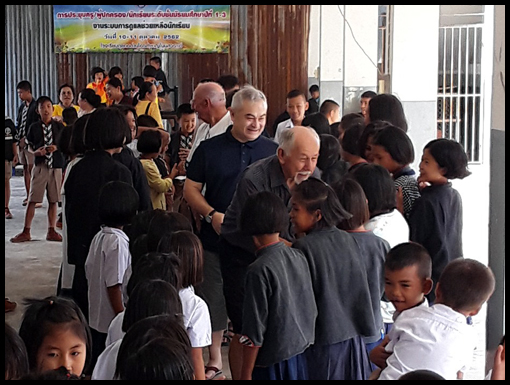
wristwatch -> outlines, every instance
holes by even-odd
[[[211,224],[213,219],[214,214],[218,211],[215,210],[212,210],[208,215],[204,217],[204,219],[206,223]]]

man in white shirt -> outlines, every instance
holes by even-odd
[[[232,123],[230,113],[226,107],[226,100],[225,93],[221,85],[215,82],[209,82],[205,83],[200,83],[195,89],[191,103],[193,109],[197,112],[198,116],[204,123],[197,128],[196,132],[194,142],[187,159],[187,164],[190,163],[194,153],[202,141],[221,134],[225,133],[227,129]]]
[[[307,98],[305,94],[299,90],[292,90],[287,96],[287,103],[286,108],[291,118],[279,124],[276,130],[274,140],[280,145],[280,138],[282,133],[293,128],[295,126],[300,126],[305,116],[305,112],[308,110],[309,104]]]

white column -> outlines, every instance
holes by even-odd
[[[424,146],[437,136],[437,124],[436,120],[438,83],[438,53],[439,31],[439,5],[393,5],[393,26],[391,84],[391,92],[399,98],[403,104],[408,122],[410,136],[415,146],[416,158],[414,166],[415,170],[421,156]]]

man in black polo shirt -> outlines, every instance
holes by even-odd
[[[280,145],[276,155],[259,161],[247,168],[240,178],[232,201],[225,214],[221,230],[220,254],[224,286],[224,290],[228,313],[233,325],[235,335],[230,346],[230,366],[233,378],[241,373],[236,373],[242,363],[242,347],[238,340],[242,331],[242,317],[244,294],[244,280],[248,266],[255,260],[255,246],[251,237],[242,234],[238,225],[238,219],[248,196],[261,191],[269,191],[274,193],[282,199],[290,211],[290,192],[297,179],[305,179],[312,175],[319,178],[319,172],[316,167],[320,146],[320,139],[316,131],[310,127],[297,126],[282,133]],[[279,235],[290,245],[294,239],[289,223],[288,229]]]
[[[234,194],[237,183],[244,169],[254,162],[276,154],[278,144],[262,135],[266,124],[267,102],[265,95],[260,91],[250,86],[246,86],[235,94],[231,109],[233,124],[226,132],[201,143],[195,152],[187,170],[187,179],[184,186],[184,197],[192,209],[203,217],[200,234],[204,249],[204,283],[197,289],[197,293],[202,296],[210,309],[213,334],[210,350],[207,377],[213,376],[217,371],[222,369],[221,348],[223,333],[227,325],[227,319],[218,247],[220,230],[224,215]],[[205,194],[201,194],[205,186]]]

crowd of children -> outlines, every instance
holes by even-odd
[[[46,194],[49,204],[47,241],[64,241],[57,296],[27,299],[19,333],[6,323],[6,379],[178,380],[225,380],[219,353],[227,314],[235,329],[229,357],[233,380],[350,380],[423,378],[460,379],[473,354],[472,319],[494,292],[495,280],[491,270],[479,262],[462,257],[462,200],[450,181],[469,176],[467,156],[460,143],[447,139],[432,140],[424,149],[418,173],[410,167],[416,157],[401,104],[393,95],[363,94],[360,113],[340,118],[338,103],[328,99],[321,108],[316,87],[311,99],[297,89],[287,94],[287,119],[278,124],[273,140],[263,137],[268,102],[262,92],[248,85],[233,91],[231,110],[226,108],[225,89],[217,82],[200,82],[192,102],[178,106],[176,131],[167,133],[161,119],[159,101],[167,93],[166,77],[149,65],[142,79],[133,77],[131,90],[124,90],[121,68],[115,67],[107,74],[98,66],[91,71],[94,81],[78,94],[78,105],[74,105],[74,88],[66,84],[59,88],[59,103],[54,105],[49,97],[32,98],[28,81],[18,85],[23,102],[16,125],[6,117],[6,217],[10,218],[7,175],[24,152],[34,157],[32,177],[27,180],[27,208],[23,231],[10,240],[14,243],[31,241],[30,230],[36,207]],[[495,356],[492,379],[504,379],[504,343]],[[63,237],[56,232],[57,204],[63,200]],[[209,348],[209,363],[203,360],[205,348]],[[319,112],[304,114],[312,104]],[[162,64],[153,57],[150,64]]]

